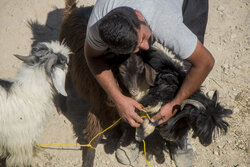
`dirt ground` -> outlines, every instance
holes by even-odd
[[[213,55],[216,61],[215,67],[203,84],[205,92],[211,92],[217,89],[220,94],[220,101],[224,106],[233,110],[233,116],[227,120],[230,124],[229,132],[224,136],[217,136],[211,145],[205,147],[200,144],[197,139],[190,139],[195,151],[195,167],[245,167],[250,166],[250,149],[249,145],[250,139],[250,116],[249,112],[250,104],[250,50],[250,0],[210,0],[209,18],[205,40],[205,45]],[[64,0],[21,0],[1,0],[0,3],[1,8],[0,13],[0,78],[9,78],[14,77],[19,67],[21,62],[14,57],[13,54],[28,55],[33,45],[41,41],[46,41],[57,40],[64,6]],[[76,144],[82,141],[83,136],[81,132],[85,125],[88,105],[76,97],[75,93],[71,91],[71,95],[65,102],[65,109],[61,114],[55,111],[44,132],[41,138],[41,143],[53,143]],[[41,152],[39,157],[34,159],[34,166],[41,167],[78,167],[82,166],[83,150],[78,147],[72,146],[73,147],[61,146],[55,147],[51,146],[50,149],[46,149]],[[112,167],[123,166],[116,161],[114,151],[115,145],[104,139],[96,149],[95,167]],[[153,152],[160,144],[148,139],[147,144],[148,152],[153,154],[149,157],[149,163],[154,167],[175,167],[167,152]],[[130,166],[139,167],[148,166],[141,151],[139,158]],[[79,5],[83,4],[86,6],[94,4],[96,0],[80,0]]]

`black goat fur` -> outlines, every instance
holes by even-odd
[[[193,131],[193,137],[198,137],[201,144],[205,146],[211,144],[214,132],[216,130],[226,133],[229,125],[226,121],[223,120],[224,117],[229,117],[232,113],[232,111],[221,106],[218,102],[217,95],[217,90],[214,94],[214,97],[211,99],[202,92],[199,88],[189,99],[195,100],[201,103],[205,106],[205,110],[201,109],[189,104],[185,105],[182,111],[179,110],[171,119],[164,124],[157,127],[161,135],[161,136],[167,140],[174,141],[180,140],[191,128]],[[135,64],[140,64],[135,61],[141,61],[148,64],[157,71],[157,75],[153,86],[150,87],[148,93],[139,101],[144,107],[157,105],[159,102],[163,102],[162,106],[163,105],[169,102],[174,98],[183,82],[187,73],[182,66],[177,63],[171,58],[166,55],[163,51],[156,49],[151,49],[147,51],[141,51],[136,55],[132,55],[120,66]],[[130,72],[130,75],[121,75],[121,79],[125,87],[130,85],[125,82],[132,82],[133,78],[136,78],[133,74],[137,76],[137,82],[139,82],[140,78],[144,76],[143,72],[140,72],[142,67],[138,66],[138,71]],[[140,59],[137,59],[139,55]],[[129,70],[126,71],[129,73]]]

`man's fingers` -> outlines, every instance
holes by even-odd
[[[143,119],[138,115],[137,115],[135,111],[132,116],[134,120],[138,123],[142,124],[143,123]]]
[[[159,122],[161,118],[162,120],[162,116],[160,112],[158,113],[150,119],[152,120],[150,121],[154,122],[158,121],[159,119]]]
[[[143,110],[142,105],[135,101],[135,106],[137,109],[142,111]]]
[[[158,125],[165,123],[167,121],[164,119],[160,119],[158,123]]]
[[[129,121],[129,124],[133,127],[140,127],[141,124],[138,123],[132,119]]]

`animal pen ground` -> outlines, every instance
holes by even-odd
[[[216,63],[213,70],[203,84],[205,92],[217,89],[219,93],[221,104],[234,111],[232,118],[226,119],[231,126],[227,135],[217,137],[210,146],[204,147],[199,143],[197,139],[190,139],[195,151],[195,167],[236,167],[246,167],[250,165],[249,143],[250,133],[250,117],[249,113],[250,103],[250,81],[249,77],[250,51],[250,4],[248,0],[210,0],[209,20],[205,37],[205,45],[215,57]],[[28,55],[32,46],[40,41],[46,41],[57,40],[58,37],[64,4],[63,0],[48,1],[28,0],[21,1],[15,0],[10,1],[6,0],[1,0],[0,4],[2,8],[0,12],[0,48],[1,52],[0,61],[0,78],[10,78],[14,76],[21,62],[14,57],[13,54]],[[85,127],[86,113],[89,106],[76,97],[75,91],[71,91],[71,93],[65,104],[65,109],[60,113],[55,112],[43,134],[41,139],[41,143],[61,143],[74,144],[82,140],[82,129]],[[69,147],[64,146],[44,150],[34,162],[35,166],[44,167],[60,166],[61,167],[81,166],[84,153],[77,147]],[[123,166],[116,161],[114,153],[114,146],[104,138],[96,149],[95,167],[112,167]],[[150,165],[156,167],[175,166],[169,157],[168,153],[157,152],[157,141],[147,140],[147,150],[154,155],[148,157]],[[147,166],[142,151],[140,157],[131,166]],[[95,3],[95,0],[80,0],[78,5],[83,5],[87,6]]]

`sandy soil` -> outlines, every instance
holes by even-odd
[[[231,126],[227,135],[217,137],[211,145],[207,147],[203,147],[196,139],[190,139],[195,151],[195,167],[245,167],[250,166],[250,149],[249,144],[250,140],[250,117],[249,113],[250,103],[250,81],[249,77],[250,65],[250,0],[210,0],[210,7],[209,18],[205,40],[205,45],[215,57],[216,61],[215,67],[203,84],[205,91],[219,90],[221,103],[234,111],[232,118],[227,119]],[[1,0],[0,3],[1,8],[0,13],[0,48],[1,52],[0,59],[0,78],[9,78],[14,77],[21,62],[11,55],[16,54],[26,55],[30,52],[31,46],[41,41],[46,41],[57,40],[58,36],[64,3],[64,0],[45,0],[41,1],[37,0]],[[85,125],[88,105],[76,97],[74,91],[70,98],[65,101],[65,110],[61,113],[55,112],[48,124],[41,138],[41,143],[60,143],[75,144],[82,141],[82,134],[81,132]],[[72,147],[61,146],[43,150],[38,158],[33,159],[35,166],[44,167],[70,167],[74,166],[78,167],[82,166],[83,150],[78,147]],[[116,161],[114,154],[114,150],[115,146],[111,143],[104,139],[96,149],[95,167],[112,167],[123,166]],[[153,154],[149,158],[151,166],[158,167],[175,166],[172,160],[171,162],[168,152],[160,153],[154,152],[150,149],[160,145],[149,139],[147,142],[148,152]],[[143,151],[140,156],[131,166],[140,167],[148,166],[143,156]],[[90,5],[94,4],[96,0],[80,0],[79,4]]]

